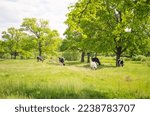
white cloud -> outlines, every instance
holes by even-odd
[[[50,28],[58,30],[61,36],[61,38],[64,31],[65,31],[65,27],[66,27],[63,22],[67,19],[66,18],[65,16],[68,11],[67,7],[72,3],[74,3],[78,0],[0,0],[0,33],[8,28],[13,26],[18,28],[21,23],[23,18],[30,17],[41,18],[47,20],[49,20],[50,24]]]

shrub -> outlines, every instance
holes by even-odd
[[[150,57],[147,57],[147,61],[150,61]]]
[[[77,51],[66,51],[64,52],[63,52],[62,56],[66,59],[64,60],[71,61],[75,61],[79,60],[80,56],[80,53]]]
[[[125,61],[130,61],[131,59],[127,57],[123,57],[121,58]]]
[[[150,66],[150,61],[147,61],[146,63],[149,68]]]
[[[135,61],[146,61],[148,59],[144,56],[142,55],[139,55],[132,57],[132,60]]]
[[[9,53],[5,53],[2,58],[6,59],[10,59],[10,57],[11,57]]]

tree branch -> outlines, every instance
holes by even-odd
[[[128,47],[125,47],[121,52],[121,54],[128,49],[126,48]]]
[[[91,2],[91,0],[89,0],[86,5],[84,9],[80,12],[79,20],[78,25],[80,23],[83,13],[87,10],[88,6]]]

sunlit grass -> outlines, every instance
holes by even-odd
[[[125,62],[125,66],[117,68],[115,66],[115,61],[111,59],[102,59],[102,65],[96,70],[92,70],[89,68],[89,64],[85,63],[73,62],[66,62],[66,66],[62,66],[58,63],[51,63],[48,61],[43,62],[45,63],[40,62],[36,62],[36,60],[8,60],[0,61],[0,98],[150,98],[150,67],[144,63],[138,62],[129,61]]]

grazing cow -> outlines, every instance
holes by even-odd
[[[37,62],[42,61],[43,63],[44,59],[41,57],[43,56],[37,56]]]
[[[122,66],[123,68],[124,64],[124,61],[122,59],[118,59],[117,63],[119,67]]]
[[[97,70],[95,69],[97,69],[97,65],[96,62],[91,61],[90,64],[91,69]]]
[[[63,57],[59,57],[59,61],[64,67],[65,65],[64,61],[65,63],[65,61]]]
[[[92,58],[91,57],[92,62],[98,63],[98,65],[102,65],[101,64],[98,58],[96,57]]]

